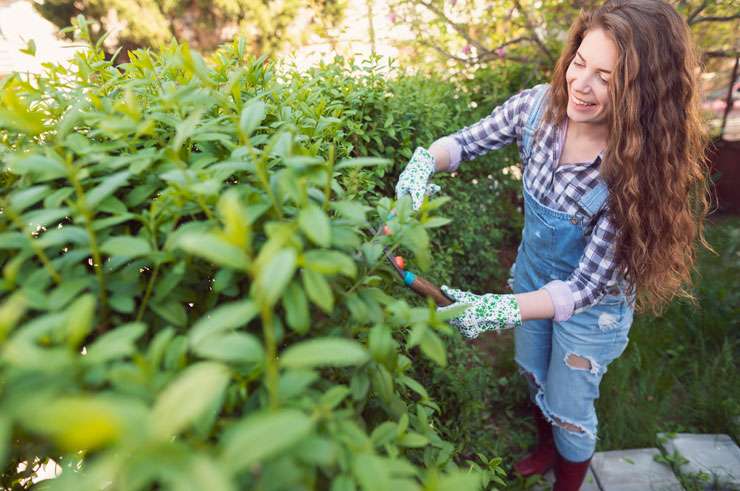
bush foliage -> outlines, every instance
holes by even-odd
[[[429,231],[448,222],[438,214],[448,199],[439,197],[412,214],[407,201],[390,201],[397,174],[414,148],[475,119],[473,92],[455,85],[406,76],[385,78],[377,66],[358,66],[341,60],[308,73],[279,72],[263,59],[246,57],[243,42],[237,41],[205,60],[182,44],[157,52],[131,51],[129,63],[114,67],[97,48],[78,55],[70,69],[51,65],[46,74],[28,80],[11,76],[0,84],[0,157],[3,163],[0,226],[0,372],[0,456],[3,487],[28,488],[33,466],[19,472],[18,463],[54,458],[65,471],[45,487],[54,490],[98,489],[111,481],[120,489],[364,489],[478,489],[501,480],[500,459],[478,454],[467,461],[456,442],[444,438],[461,430],[445,423],[445,409],[430,397],[416,362],[422,355],[443,371],[447,361],[445,338],[454,333],[432,306],[407,295],[382,257],[384,245],[409,257],[412,268],[450,279],[455,260],[431,260]],[[395,206],[391,237],[373,232]],[[479,204],[468,201],[448,205],[463,218]],[[476,218],[478,226],[510,226],[498,216]],[[464,241],[446,257],[453,259],[479,243]],[[508,156],[482,171],[487,174],[511,163]],[[477,270],[465,280],[479,281],[486,271]],[[476,237],[481,229],[463,229],[466,236]]]

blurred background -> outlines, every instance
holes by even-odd
[[[39,72],[45,62],[63,62],[82,46],[63,31],[80,13],[91,21],[93,33],[102,43],[107,53],[118,62],[126,62],[128,50],[144,47],[158,48],[176,39],[205,54],[237,36],[247,38],[250,52],[293,63],[301,70],[337,56],[365,58],[373,54],[396,61],[406,70],[470,76],[477,70],[508,61],[530,65],[533,71],[550,71],[568,28],[578,11],[600,3],[592,1],[526,0],[212,0],[0,0],[0,77],[14,71]],[[740,139],[740,79],[736,67],[739,50],[740,12],[735,1],[674,1],[690,24],[704,61],[704,106],[714,135],[732,141]]]
[[[522,79],[521,88],[548,78],[570,25],[580,9],[596,6],[601,1],[521,0],[105,0],[0,0],[0,78],[14,71],[38,73],[46,62],[63,63],[85,45],[71,37],[72,29],[67,29],[80,14],[89,21],[94,42],[101,44],[115,63],[127,63],[129,50],[140,48],[161,48],[176,39],[207,56],[221,44],[242,36],[247,42],[247,51],[295,71],[305,71],[321,62],[330,62],[337,56],[358,60],[373,57],[398,71],[444,78],[477,86],[482,73],[521,71],[530,74]],[[702,58],[703,109],[714,143],[709,152],[720,210],[740,213],[740,154],[740,35],[740,8],[735,0],[672,0],[679,12],[687,19]],[[497,87],[475,87],[496,95],[505,90]]]

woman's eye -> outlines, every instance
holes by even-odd
[[[602,83],[606,85],[607,84],[610,82],[608,81],[610,80],[606,79],[599,77],[599,79]]]

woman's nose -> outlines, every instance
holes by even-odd
[[[590,82],[590,77],[586,74],[578,74],[573,81],[572,86],[575,91],[584,95],[590,94],[591,90]]]

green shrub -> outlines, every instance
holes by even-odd
[[[16,76],[1,81],[0,156],[4,166],[0,224],[1,301],[0,306],[0,459],[3,465],[2,486],[26,489],[32,468],[18,473],[17,464],[53,457],[65,470],[47,489],[97,489],[109,482],[122,489],[333,489],[477,489],[501,478],[498,460],[481,456],[467,462],[436,429],[445,415],[413,373],[420,354],[445,367],[445,338],[453,332],[430,304],[415,308],[394,293],[402,289],[381,255],[383,246],[405,250],[422,270],[430,263],[427,231],[445,199],[434,200],[414,215],[401,200],[390,238],[371,233],[395,204],[367,193],[348,194],[347,186],[362,175],[381,180],[384,160],[360,155],[383,155],[383,150],[342,146],[359,114],[346,114],[356,104],[333,94],[344,86],[301,90],[300,77],[281,80],[264,60],[244,60],[243,45],[238,42],[217,52],[208,64],[185,46],[174,45],[159,53],[132,51],[129,63],[114,68],[97,49],[78,55],[71,70],[56,66],[27,82]],[[339,160],[352,152],[360,158]]]

